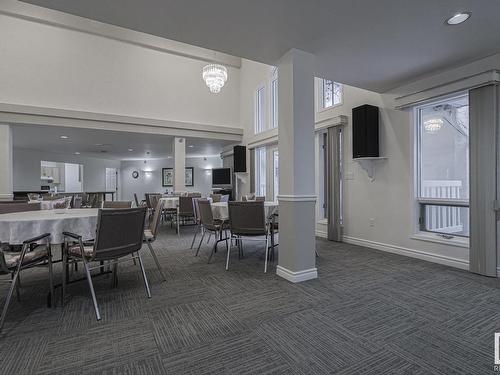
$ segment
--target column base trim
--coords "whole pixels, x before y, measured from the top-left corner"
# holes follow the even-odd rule
[[[14,195],[10,193],[0,193],[0,200],[12,200]]]
[[[295,272],[278,265],[277,267],[276,274],[281,277],[293,283],[297,283],[309,280],[318,278],[317,268],[314,268]]]

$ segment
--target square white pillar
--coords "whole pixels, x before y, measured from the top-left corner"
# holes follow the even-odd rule
[[[13,161],[12,138],[12,132],[10,126],[7,124],[0,124],[0,196],[0,200],[9,200],[13,199]]]
[[[292,282],[299,282],[311,279],[317,278],[317,271],[315,261],[315,206],[316,202],[315,187],[314,106],[314,56],[305,52],[293,49],[286,53],[280,60],[278,65],[279,77],[278,94],[279,144],[279,197],[280,252],[277,274]]]
[[[173,182],[173,192],[181,192],[185,191],[185,173],[186,145],[185,138],[179,138],[175,137],[173,141],[173,157],[174,161]]]

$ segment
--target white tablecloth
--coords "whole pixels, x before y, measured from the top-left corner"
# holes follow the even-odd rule
[[[54,205],[64,203],[64,199],[58,199],[56,200],[48,200],[34,201],[30,201],[31,204],[40,203],[40,209],[43,210],[50,210],[54,209]]]
[[[0,241],[12,244],[19,244],[28,239],[47,233],[51,234],[50,242],[53,244],[59,244],[65,242],[62,233],[66,231],[74,233],[82,236],[84,240],[94,239],[96,230],[98,209],[69,209],[67,210],[45,210],[4,214],[0,214]]]
[[[179,197],[164,197],[159,199],[163,202],[164,202],[164,209],[176,209],[179,203]]]
[[[216,203],[212,203],[211,206],[212,210],[213,218],[217,220],[229,220],[228,206],[228,202],[218,202]],[[264,204],[265,215],[267,219],[272,215],[278,212],[278,203],[274,202],[266,201]]]

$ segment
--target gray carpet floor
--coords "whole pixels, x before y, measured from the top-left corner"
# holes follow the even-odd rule
[[[197,258],[189,248],[193,228],[185,228],[180,239],[168,228],[163,228],[155,248],[169,280],[163,282],[147,249],[143,253],[153,298],[147,299],[139,268],[131,263],[120,266],[118,288],[110,288],[110,277],[95,278],[95,286],[103,321],[96,322],[86,283],[71,284],[65,307],[46,308],[46,269],[29,270],[22,276],[22,302],[13,301],[0,340],[0,374],[399,374],[493,374],[493,333],[500,330],[500,280],[483,277],[452,268],[355,246],[317,239],[319,279],[294,285],[276,276],[274,264],[267,274],[263,273],[263,249],[254,244],[245,246],[245,258],[240,261],[234,249],[230,270],[225,272],[225,245],[216,255],[211,264],[207,264],[209,245],[204,244]],[[2,302],[9,285],[1,285]],[[60,265],[56,266],[56,277],[61,278]]]

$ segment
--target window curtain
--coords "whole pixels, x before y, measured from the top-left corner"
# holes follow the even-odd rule
[[[489,276],[496,276],[498,241],[498,233],[500,229],[498,207],[500,195],[498,178],[500,177],[499,170],[500,165],[498,152],[499,148],[499,87],[495,85],[489,85],[469,91],[470,145],[470,239],[469,268],[471,272]]]
[[[327,217],[328,221],[327,236],[328,240],[333,241],[341,241],[341,150],[341,134],[342,128],[338,126],[328,128],[327,139],[327,172],[326,176],[327,180]]]

